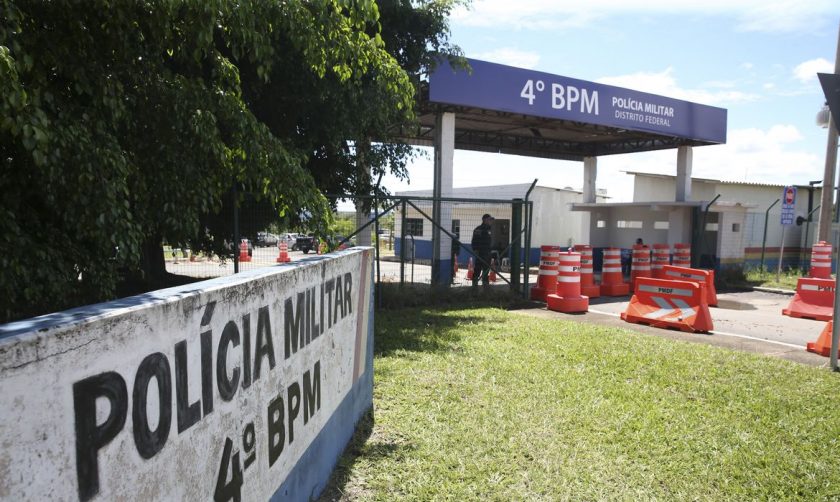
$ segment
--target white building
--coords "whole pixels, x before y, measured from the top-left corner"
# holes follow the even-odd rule
[[[493,238],[492,247],[501,252],[507,249],[514,237],[511,233],[511,199],[524,199],[531,184],[517,184],[476,187],[454,188],[451,198],[463,200],[441,203],[451,210],[452,225],[451,232],[459,237],[463,244],[469,245],[473,229],[480,224],[482,215],[486,213],[491,214],[495,219],[492,232]],[[582,239],[586,214],[570,211],[571,204],[582,202],[583,198],[582,192],[569,187],[557,188],[537,185],[527,198],[533,202],[532,229],[530,263],[537,264],[539,259],[539,249],[541,245],[555,245],[568,246],[586,242]],[[432,254],[431,239],[433,227],[428,217],[432,217],[432,202],[421,198],[431,198],[432,190],[398,192],[397,196],[413,198],[414,207],[407,205],[405,217],[407,233],[414,242],[415,258],[430,259]],[[399,254],[403,218],[399,208],[395,216],[395,251]],[[465,264],[470,255],[463,248],[459,254],[459,263]],[[601,203],[606,200],[606,194],[600,193],[597,198]],[[507,202],[493,203],[494,199]],[[478,199],[474,203],[468,199]]]
[[[707,225],[707,230],[717,232],[720,239],[720,247],[733,246],[741,249],[722,250],[717,256],[735,256],[748,266],[759,265],[765,227],[765,218],[767,222],[765,261],[766,266],[776,266],[782,242],[781,202],[775,203],[781,196],[785,185],[715,180],[716,179],[691,178],[691,192],[694,200],[709,201],[720,195],[718,202],[727,201],[733,204],[741,204],[746,207],[743,224],[739,228],[740,237],[732,237],[732,222],[727,221],[730,227],[725,227],[713,211]],[[810,256],[810,247],[816,239],[819,212],[818,208],[822,194],[822,188],[806,185],[794,185],[797,189],[795,215],[805,219],[812,209],[811,222],[805,222],[801,225],[788,225],[784,232],[784,265],[805,266]],[[659,193],[672,193],[675,189],[675,176],[659,175],[637,172],[627,172],[634,177],[634,201],[648,201],[660,199]]]

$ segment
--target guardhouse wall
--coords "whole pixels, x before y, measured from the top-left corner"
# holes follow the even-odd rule
[[[53,314],[0,326],[0,440],[8,461],[0,471],[4,500],[310,500],[322,491],[342,451],[353,435],[355,425],[372,407],[373,372],[372,249],[355,249]]]

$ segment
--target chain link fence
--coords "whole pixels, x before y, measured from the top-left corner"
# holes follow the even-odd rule
[[[240,209],[230,216],[238,233],[238,244],[234,244],[234,235],[221,246],[228,252],[220,254],[194,252],[187,248],[164,244],[163,249],[167,271],[174,274],[199,278],[213,278],[261,267],[273,266],[286,260],[297,261],[315,253],[369,243],[376,248],[376,282],[385,284],[472,286],[475,267],[479,264],[491,270],[488,274],[489,285],[495,287],[505,286],[521,293],[537,269],[529,251],[532,203],[516,199],[512,200],[411,197],[353,198],[339,196],[335,198],[372,208],[361,217],[354,211],[336,211],[334,228],[326,235],[315,236],[303,229],[284,228],[276,217],[272,217],[270,208],[248,207]],[[490,229],[491,249],[489,262],[477,255],[472,245],[473,230],[481,224],[484,213],[495,217]]]

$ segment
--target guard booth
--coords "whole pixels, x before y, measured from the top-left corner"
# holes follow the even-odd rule
[[[583,204],[596,204],[597,160],[598,156],[668,149],[677,149],[676,164],[677,186],[673,202],[678,205],[691,200],[690,187],[693,147],[726,143],[727,110],[638,91],[541,72],[467,58],[468,68],[457,68],[443,61],[430,73],[429,82],[421,91],[419,130],[400,130],[399,137],[410,144],[434,147],[433,219],[436,223],[432,236],[433,272],[436,285],[448,285],[451,277],[451,237],[440,230],[451,228],[452,216],[439,201],[453,195],[454,149],[461,149],[583,162]],[[588,234],[591,227],[586,210],[582,229]],[[525,266],[529,265],[530,253],[525,252]],[[589,235],[583,235],[582,244],[591,240]],[[682,209],[680,218],[689,218]]]
[[[742,265],[744,258],[744,233],[747,211],[757,206],[752,204],[723,201],[696,201],[674,202],[665,201],[661,202],[644,202],[585,204],[574,204],[571,210],[590,214],[590,244],[595,250],[595,270],[600,270],[600,256],[599,249],[607,247],[631,248],[639,237],[647,245],[687,243],[692,247],[692,265],[701,268],[718,269]]]

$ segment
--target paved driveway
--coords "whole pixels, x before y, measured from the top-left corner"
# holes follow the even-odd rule
[[[828,366],[828,358],[805,352],[806,342],[815,341],[825,326],[825,322],[787,317],[781,314],[781,310],[789,304],[791,297],[787,295],[754,291],[718,294],[719,307],[709,308],[715,329],[711,334],[694,334],[629,323],[619,320],[619,314],[625,310],[629,301],[629,297],[591,299],[589,312],[585,314],[562,314],[541,308],[525,309],[520,312],[530,315],[554,318],[564,318],[625,328],[667,338],[715,345],[776,356],[803,363],[820,366]]]

